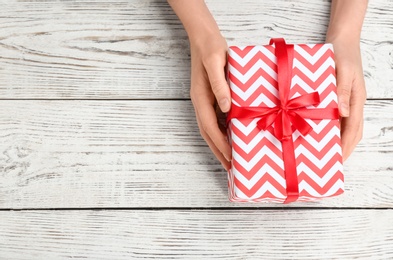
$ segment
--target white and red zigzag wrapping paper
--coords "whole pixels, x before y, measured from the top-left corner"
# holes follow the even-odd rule
[[[228,173],[228,190],[229,200],[233,202],[274,202],[283,203],[286,198],[286,185],[281,143],[274,135],[274,125],[269,127],[266,131],[259,129],[256,124],[259,119],[240,119],[232,118],[228,124],[228,134],[232,149],[232,159],[231,168]],[[314,128],[308,135],[303,136],[296,130],[292,136],[294,142],[299,188],[299,197],[297,201],[310,201],[341,194],[344,190],[342,156],[339,121],[329,119],[317,120],[305,119]],[[277,85],[277,62],[274,45],[263,46],[230,47],[228,51],[228,81],[231,89],[232,103],[238,106],[261,106],[274,107],[280,103]],[[315,108],[337,107],[335,68],[332,44],[301,44],[294,46],[292,80],[289,98],[317,91],[320,95],[321,101]]]

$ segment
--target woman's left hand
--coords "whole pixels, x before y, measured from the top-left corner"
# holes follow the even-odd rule
[[[363,134],[363,109],[367,97],[363,72],[360,50],[360,42],[355,40],[351,41],[348,37],[344,39],[332,39],[328,36],[326,41],[333,44],[335,56],[337,83],[338,105],[341,117],[341,131],[343,155],[343,160],[345,161],[353,151],[361,139]]]

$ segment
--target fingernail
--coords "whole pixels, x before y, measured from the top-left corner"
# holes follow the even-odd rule
[[[223,112],[227,112],[229,109],[229,100],[226,98],[224,98],[219,101],[219,105],[222,111]]]
[[[228,155],[223,154],[225,159],[229,162],[231,161]]]
[[[344,102],[340,103],[340,110],[341,116],[346,117],[350,116],[349,115],[349,108],[347,103],[342,103]]]

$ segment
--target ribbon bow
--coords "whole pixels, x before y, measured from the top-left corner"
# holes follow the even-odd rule
[[[277,138],[281,141],[290,137],[295,130],[297,130],[304,136],[308,134],[312,129],[308,122],[303,118],[320,119],[320,109],[308,109],[305,107],[312,105],[316,105],[320,103],[320,98],[318,92],[313,92],[288,100],[286,104],[271,108],[267,107],[240,107],[232,104],[231,110],[228,117],[241,119],[242,118],[260,118],[257,123],[258,128],[265,131],[270,125],[275,124],[274,133]]]
[[[292,137],[293,132],[297,130],[304,136],[311,132],[312,128],[305,119],[339,119],[338,108],[305,108],[311,105],[318,105],[320,102],[320,97],[317,91],[289,99],[289,93],[291,85],[292,75],[293,45],[287,45],[283,38],[271,39],[270,44],[275,44],[275,52],[277,59],[277,72],[278,78],[277,80],[280,100],[280,104],[275,107],[240,107],[232,103],[231,108],[227,117],[227,123],[233,118],[244,119],[260,118],[257,123],[258,129],[265,130],[274,123],[274,135],[281,141],[282,145],[287,197],[284,203],[289,203],[297,200],[299,196],[299,192],[296,165],[296,160],[294,152],[294,145]]]

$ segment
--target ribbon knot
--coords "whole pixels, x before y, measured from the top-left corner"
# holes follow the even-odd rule
[[[233,118],[242,119],[248,119],[259,118],[257,125],[258,128],[265,131],[274,124],[274,134],[278,140],[282,142],[282,147],[284,166],[287,196],[285,203],[289,203],[297,200],[299,196],[299,192],[296,165],[296,160],[294,152],[294,145],[292,137],[293,132],[297,130],[304,136],[311,132],[312,128],[305,119],[339,119],[338,108],[306,108],[320,103],[320,97],[317,91],[289,99],[289,93],[291,84],[292,76],[293,45],[287,45],[283,39],[271,39],[270,44],[275,44],[275,52],[277,59],[278,90],[280,99],[280,103],[273,107],[240,107],[232,103],[231,108],[227,117],[227,123]]]
[[[303,115],[311,110],[306,108],[308,106],[320,104],[320,97],[317,91],[312,93],[306,94],[292,99],[288,101],[287,105],[281,103],[280,105],[273,108],[261,107],[253,107],[251,110],[250,107],[243,107],[239,112],[244,115],[245,113],[248,118],[260,118],[257,123],[258,128],[262,130],[267,130],[268,127],[274,123],[276,127],[274,128],[275,136],[280,140],[285,137],[290,137],[295,130],[297,130],[304,136],[308,134],[312,129],[312,128],[304,118]],[[236,113],[236,107],[233,107],[235,111],[231,111],[232,114]],[[237,119],[243,115],[234,115]]]

